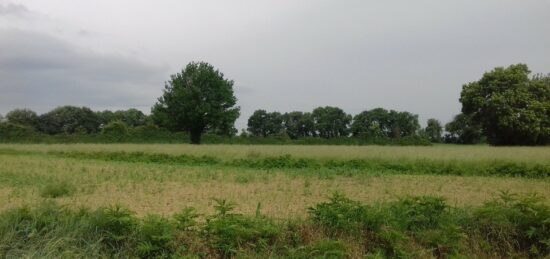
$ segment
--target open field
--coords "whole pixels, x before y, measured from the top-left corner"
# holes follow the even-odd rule
[[[282,224],[288,220],[306,222],[312,216],[309,208],[326,201],[335,191],[367,206],[395,203],[408,196],[443,197],[447,206],[461,210],[477,208],[494,199],[503,191],[524,195],[537,194],[545,206],[550,205],[550,179],[545,171],[550,164],[550,147],[497,148],[485,146],[386,147],[374,146],[252,146],[208,145],[199,146],[183,145],[110,145],[88,144],[64,145],[10,145],[0,145],[0,213],[24,206],[37,207],[50,201],[72,210],[80,208],[99,209],[119,204],[135,212],[138,219],[154,214],[170,217],[191,206],[201,215],[213,215],[217,212],[215,199],[225,199],[236,204],[234,211],[248,217],[254,217],[260,208],[262,215]],[[515,171],[524,169],[533,164],[542,174],[511,177],[507,174],[477,174],[477,170],[491,172],[491,168],[516,167]],[[352,242],[346,253],[364,255],[360,245]],[[492,257],[497,255],[483,252],[468,250],[468,253]],[[378,163],[373,168],[369,163]]]

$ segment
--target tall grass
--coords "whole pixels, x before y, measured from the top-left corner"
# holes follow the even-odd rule
[[[441,197],[427,196],[403,197],[394,202],[365,205],[337,193],[325,202],[319,203],[310,208],[310,217],[302,221],[275,221],[262,215],[260,205],[255,216],[245,216],[234,211],[234,204],[223,200],[215,201],[215,213],[208,215],[197,215],[191,207],[169,218],[153,214],[139,218],[132,212],[119,206],[91,210],[87,209],[74,210],[49,202],[35,208],[24,207],[0,213],[0,257],[49,257],[116,258],[221,257],[225,258],[238,257],[308,258],[315,257],[374,257],[378,258],[409,257],[541,257],[550,256],[550,207],[540,202],[538,198],[531,196],[519,196],[503,193],[500,197],[479,207],[462,209],[449,206]]]

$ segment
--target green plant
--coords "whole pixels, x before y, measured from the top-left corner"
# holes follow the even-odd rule
[[[138,224],[138,220],[131,211],[119,205],[106,208],[101,208],[95,211],[91,217],[91,225],[94,231],[96,231],[103,237],[102,242],[110,249],[114,251],[124,246],[132,240],[135,229]]]
[[[139,240],[137,248],[140,255],[144,257],[148,257],[168,255],[172,253],[174,248],[173,243],[175,236],[175,225],[170,221],[157,215],[149,215],[142,220],[139,229]]]
[[[485,204],[474,211],[473,222],[469,227],[484,237],[487,241],[492,243],[500,251],[508,251],[516,249],[522,251],[526,251],[534,256],[547,255],[550,251],[550,207],[544,203],[544,199],[538,195],[520,196],[505,191],[500,193],[499,197]]]
[[[75,187],[71,184],[65,181],[58,181],[60,182],[55,182],[47,184],[41,189],[40,194],[42,197],[47,198],[56,198],[70,195],[75,191]]]

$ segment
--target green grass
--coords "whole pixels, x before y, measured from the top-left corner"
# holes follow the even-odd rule
[[[109,145],[86,144],[64,145],[8,145],[0,144],[0,257],[95,257],[143,257],[200,256],[208,258],[231,257],[314,258],[455,257],[542,257],[548,254],[548,207],[550,203],[550,147],[538,147],[438,146],[422,147],[342,146],[140,145],[121,144]]]

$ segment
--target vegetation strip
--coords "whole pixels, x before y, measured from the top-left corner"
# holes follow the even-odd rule
[[[533,195],[519,196],[505,192],[495,199],[477,208],[458,208],[448,206],[443,198],[430,196],[404,197],[394,202],[366,205],[335,193],[329,201],[317,204],[309,208],[309,216],[306,220],[275,221],[263,215],[259,203],[254,217],[234,212],[235,204],[224,200],[215,200],[214,207],[216,212],[212,215],[198,215],[194,208],[188,207],[168,218],[153,214],[140,218],[120,205],[92,210],[87,209],[71,210],[49,201],[35,208],[24,207],[0,213],[0,258],[21,257],[138,258],[229,258],[233,257],[292,258],[355,258],[367,256],[371,258],[466,257],[486,258],[491,257],[544,257],[550,255],[550,207],[541,202],[541,198]]]
[[[0,149],[0,154],[9,154],[28,155],[41,154],[58,157],[80,159],[92,159],[106,161],[115,161],[135,163],[150,163],[171,164],[195,166],[225,166],[267,170],[278,169],[285,170],[299,169],[326,170],[369,171],[408,174],[460,175],[461,176],[504,176],[534,178],[543,178],[550,177],[550,165],[530,163],[499,161],[481,161],[477,162],[455,161],[438,161],[426,159],[411,160],[407,159],[400,160],[378,159],[352,159],[348,160],[336,159],[326,159],[296,158],[289,155],[270,157],[245,158],[229,160],[224,160],[211,156],[174,155],[155,153],[133,152],[98,152],[54,151],[45,152],[19,151],[4,149]]]

